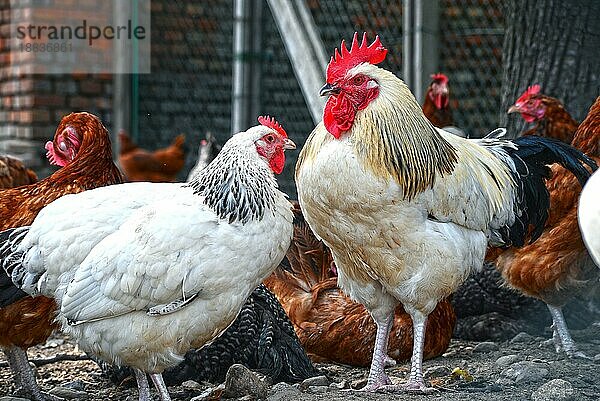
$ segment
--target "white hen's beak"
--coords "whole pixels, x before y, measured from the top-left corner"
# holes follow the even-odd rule
[[[288,138],[286,138],[284,142],[284,144],[283,148],[285,149],[289,149],[291,150],[296,149],[296,145],[293,141]]]

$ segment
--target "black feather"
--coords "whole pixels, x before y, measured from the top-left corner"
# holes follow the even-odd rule
[[[282,381],[294,383],[319,374],[307,356],[298,339],[291,323],[277,299],[262,283],[249,297],[233,324],[219,337],[212,343],[200,349],[188,351],[182,363],[164,371],[163,376],[167,385],[177,385],[187,380],[206,381],[217,383],[223,382],[227,371],[232,364],[240,363],[269,377],[274,383]],[[102,362],[98,362],[104,373],[115,383],[120,383],[133,374],[129,368],[112,366]]]
[[[503,238],[507,245],[518,246],[523,246],[529,232],[529,227],[533,226],[530,242],[534,241],[542,234],[549,213],[550,201],[550,195],[545,184],[545,180],[551,177],[551,171],[548,166],[554,163],[558,163],[575,175],[582,187],[591,175],[589,167],[593,173],[598,167],[594,160],[578,150],[558,140],[552,138],[532,136],[523,136],[512,141],[518,148],[507,147],[503,148],[515,163],[516,171],[512,174],[517,184],[517,190],[515,206],[516,222],[503,233]]]
[[[21,262],[23,253],[16,250],[18,246],[28,232],[29,227],[21,227],[10,229],[0,232],[0,307],[5,307],[29,295],[23,291],[18,286],[19,282],[14,283],[15,278],[20,278]]]

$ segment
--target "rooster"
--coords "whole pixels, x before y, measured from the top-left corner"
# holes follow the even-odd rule
[[[57,318],[63,330],[77,341],[81,349],[112,364],[134,367],[141,401],[151,399],[146,373],[150,374],[162,401],[170,398],[161,374],[164,369],[181,362],[189,349],[198,348],[213,340],[232,323],[250,293],[273,271],[284,256],[292,236],[292,205],[278,189],[274,174],[282,173],[285,162],[284,150],[296,147],[275,119],[259,117],[261,124],[235,135],[226,143],[217,157],[191,183],[133,183],[111,186],[61,198],[44,208],[31,225],[0,232],[0,263],[17,286],[32,296],[44,295],[54,298],[59,306]]]
[[[0,189],[6,189],[35,183],[38,179],[34,171],[28,168],[26,168],[22,161],[13,157],[6,155],[0,155]]]
[[[113,162],[109,133],[97,117],[88,113],[72,113],[62,118],[53,140],[46,143],[47,157],[51,163],[62,167],[52,175],[36,183],[11,189],[0,191],[0,231],[31,224],[41,209],[62,196],[112,184],[122,183],[121,174]],[[50,395],[42,393],[29,366],[25,350],[30,347],[44,343],[57,326],[54,321],[56,305],[52,299],[44,297],[30,298],[23,298],[5,307],[5,305],[25,295],[13,286],[8,276],[0,269],[0,315],[0,344],[7,356],[19,391],[35,400],[53,399]]]
[[[123,170],[126,179],[131,182],[145,181],[154,182],[173,182],[177,181],[177,175],[183,167],[185,162],[183,146],[185,139],[183,134],[178,135],[168,147],[151,152],[138,147],[124,131],[120,131],[118,135],[120,147],[119,154],[119,163]]]
[[[540,299],[546,303],[551,313],[553,324],[553,339],[557,352],[563,351],[570,357],[587,357],[579,351],[569,333],[561,308],[577,294],[584,294],[598,285],[599,273],[586,250],[577,222],[578,199],[582,189],[576,179],[564,168],[556,164],[552,168],[552,177],[545,183],[549,191],[551,208],[540,238],[535,242],[520,248],[510,248],[501,252],[495,261],[496,266],[510,286],[518,289],[527,295]],[[592,158],[600,163],[600,152],[599,148],[600,134],[598,123],[600,116],[600,105],[596,104],[591,110],[587,118],[577,130],[570,144]],[[551,129],[547,134],[556,134]]]
[[[553,138],[560,140],[565,143],[570,144],[577,129],[578,124],[566,110],[558,99],[540,93],[540,85],[536,84],[529,87],[527,89],[508,110],[507,113],[520,113],[523,119],[528,123],[537,123],[534,127],[524,132],[523,135],[534,135]]]
[[[299,206],[294,204],[294,236],[290,248],[280,266],[265,282],[281,301],[292,322],[302,344],[315,361],[329,361],[356,366],[369,366],[375,338],[376,327],[363,305],[354,302],[337,287],[337,279],[331,253],[324,244],[315,237],[305,221]],[[426,358],[432,358],[445,352],[449,344],[456,320],[452,305],[447,301],[441,301],[431,315],[427,329],[427,340],[424,346],[424,354]],[[399,305],[395,313],[388,352],[390,365],[410,358],[412,347],[412,323],[409,315]]]
[[[590,174],[584,165],[594,165],[593,161],[580,152],[556,140],[529,136],[510,141],[491,135],[482,140],[464,139],[434,127],[427,119],[407,86],[392,73],[376,66],[385,59],[387,51],[378,38],[369,46],[365,34],[359,46],[356,33],[350,51],[343,43],[327,65],[327,82],[319,93],[328,97],[323,118],[307,139],[296,166],[296,179],[300,204],[309,225],[331,250],[338,269],[338,285],[353,299],[364,304],[377,324],[377,333],[366,391],[388,390],[433,391],[424,384],[422,368],[424,336],[427,318],[439,301],[451,294],[466,278],[472,270],[481,268],[488,243],[495,246],[524,245],[532,226],[531,241],[539,236],[547,216],[549,197],[543,180],[551,174],[546,164],[558,162],[574,172],[582,184]],[[389,333],[395,308],[400,302],[412,317],[414,336],[410,375],[407,384],[393,386],[384,371]]]

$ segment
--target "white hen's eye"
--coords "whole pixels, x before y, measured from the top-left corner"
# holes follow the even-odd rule
[[[352,80],[353,85],[359,86],[363,84],[365,81],[365,76],[363,75],[359,75],[355,77]]]
[[[269,143],[273,143],[274,141],[274,137],[273,135],[270,135],[266,136],[266,141]]]

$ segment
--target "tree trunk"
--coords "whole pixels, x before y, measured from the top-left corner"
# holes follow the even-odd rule
[[[508,136],[512,137],[519,136],[526,124],[518,114],[507,115],[506,110],[510,107],[529,85],[540,83],[542,93],[558,98],[577,121],[582,121],[595,98],[599,95],[600,81],[600,0],[509,0],[505,7],[505,35],[503,47],[503,65],[502,104],[500,120],[502,125],[508,128]]]

